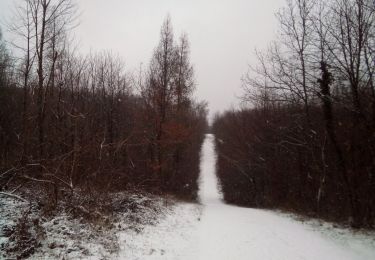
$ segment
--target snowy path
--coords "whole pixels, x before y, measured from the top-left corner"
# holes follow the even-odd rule
[[[375,250],[372,243],[362,244],[361,238],[354,238],[350,234],[347,239],[337,238],[316,230],[310,225],[304,224],[285,216],[269,211],[230,206],[223,203],[217,187],[217,180],[215,174],[215,163],[216,157],[214,149],[214,139],[213,135],[207,135],[202,149],[200,198],[203,205],[203,212],[190,246],[182,258],[178,257],[174,259],[196,260],[201,259],[208,260],[213,259],[237,260],[246,259],[257,260],[284,259],[288,260],[301,259],[337,260],[356,259],[375,259]]]

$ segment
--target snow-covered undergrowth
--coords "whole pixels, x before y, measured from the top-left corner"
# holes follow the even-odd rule
[[[177,205],[175,199],[142,194],[118,193],[109,195],[106,199],[110,199],[110,203],[113,210],[110,214],[97,210],[87,213],[85,208],[77,205],[81,215],[76,212],[63,209],[52,216],[45,216],[37,205],[25,203],[9,198],[0,197],[0,258],[59,259],[123,259],[123,255],[127,256],[131,253],[134,257],[138,255],[162,253],[166,248],[153,242],[147,242],[147,237],[151,238],[150,227],[164,225],[173,228],[173,224],[168,219],[172,218],[179,222],[174,226],[180,226],[179,218],[185,216],[182,222],[188,222],[186,217],[195,218],[191,213],[199,206],[185,203]],[[89,220],[85,213],[97,216]],[[181,215],[176,218],[174,214]]]

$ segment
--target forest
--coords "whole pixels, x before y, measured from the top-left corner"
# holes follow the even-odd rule
[[[133,74],[127,72],[122,58],[110,51],[94,51],[86,55],[81,54],[73,40],[72,31],[77,24],[78,9],[74,0],[23,0],[7,29],[17,40],[10,43],[1,38],[0,60],[0,195],[37,203],[51,213],[62,202],[70,201],[72,197],[89,196],[99,198],[110,192],[129,190],[147,191],[158,194],[171,194],[182,199],[193,201],[197,198],[200,147],[207,124],[206,120],[207,108],[206,103],[196,101],[194,97],[195,83],[194,70],[190,62],[190,49],[188,37],[184,34],[175,41],[170,17],[165,19],[160,32],[160,40],[155,49],[147,68]]]
[[[375,148],[375,7],[373,1],[365,0],[332,0],[328,1],[308,0],[290,0],[277,14],[279,29],[276,38],[266,50],[256,51],[257,63],[250,66],[248,73],[243,78],[243,108],[228,111],[215,117],[212,130],[216,137],[216,147],[218,155],[217,169],[225,201],[236,204],[254,207],[279,209],[337,222],[346,223],[354,227],[375,227]]]
[[[0,0],[0,259],[165,259],[244,260],[250,259],[363,260],[375,257],[375,0],[192,0],[188,1],[52,0]],[[274,20],[269,19],[277,9]]]

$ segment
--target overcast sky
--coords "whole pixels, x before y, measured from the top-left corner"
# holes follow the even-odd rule
[[[138,69],[141,63],[147,64],[155,47],[158,43],[160,28],[165,17],[170,14],[174,28],[176,40],[182,31],[188,34],[191,45],[191,60],[194,66],[197,83],[196,98],[208,101],[211,114],[238,105],[238,97],[241,93],[241,78],[248,68],[248,64],[254,63],[254,48],[264,49],[273,38],[277,29],[277,25],[274,13],[284,4],[285,0],[77,0],[81,14],[79,27],[75,31],[75,37],[83,51],[108,49],[118,53],[124,58],[129,71]],[[2,22],[11,19],[11,9],[18,0],[0,0],[0,18]],[[5,33],[5,37],[9,36]]]

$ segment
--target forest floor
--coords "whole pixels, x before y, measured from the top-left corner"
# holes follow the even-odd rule
[[[219,191],[215,174],[215,163],[216,157],[214,149],[213,136],[207,135],[202,150],[200,189],[200,204],[180,202],[170,198],[162,198],[150,195],[113,194],[112,198],[117,210],[115,216],[111,216],[109,225],[88,223],[76,218],[71,218],[69,214],[62,214],[51,219],[40,218],[33,209],[21,202],[2,198],[0,204],[0,259],[15,255],[5,249],[13,248],[15,252],[20,249],[16,247],[17,236],[22,216],[28,216],[23,229],[29,234],[29,245],[35,245],[27,252],[30,259],[163,259],[180,260],[215,259],[236,260],[247,259],[258,260],[281,259],[292,260],[297,259],[344,260],[351,259],[356,260],[375,259],[375,232],[355,231],[317,220],[302,220],[294,215],[272,211],[238,207],[225,204]]]

